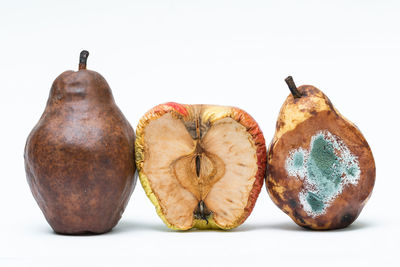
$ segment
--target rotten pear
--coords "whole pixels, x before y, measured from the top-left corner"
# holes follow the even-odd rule
[[[99,73],[86,69],[87,51],[81,51],[79,66],[79,71],[66,71],[56,78],[52,86],[46,108],[41,118],[30,134],[27,140],[24,154],[27,179],[34,197],[39,205],[45,217],[55,232],[65,234],[102,233],[109,231],[115,226],[121,217],[135,184],[135,177],[134,147],[135,135],[129,123],[116,105],[110,88],[106,81]]]
[[[370,196],[374,185],[375,177],[375,163],[370,147],[358,128],[351,122],[340,114],[328,98],[319,90],[313,86],[304,85],[297,88],[292,78],[289,76],[286,81],[291,91],[280,111],[276,126],[276,131],[268,152],[268,168],[266,182],[268,192],[274,203],[294,220],[300,226],[313,229],[333,229],[347,227],[357,218]]]

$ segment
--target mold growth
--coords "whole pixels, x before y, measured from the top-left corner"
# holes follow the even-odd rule
[[[361,173],[357,157],[352,154],[348,148],[339,137],[333,135],[328,131],[322,131],[315,134],[311,139],[310,148],[308,151],[300,148],[290,151],[286,161],[286,170],[289,176],[293,176],[304,181],[304,188],[299,194],[299,200],[307,214],[314,217],[325,213],[327,208],[331,205],[331,203],[342,191],[345,186],[349,184],[357,184]]]

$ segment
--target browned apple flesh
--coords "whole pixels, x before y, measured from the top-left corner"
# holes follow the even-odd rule
[[[211,215],[215,223],[222,228],[228,228],[236,224],[241,220],[249,200],[258,169],[257,158],[257,149],[252,136],[245,127],[237,121],[229,117],[225,117],[212,121],[204,118],[206,112],[200,112],[200,107],[194,106],[192,112],[192,116],[184,117],[175,112],[168,112],[156,119],[149,122],[144,131],[144,151],[143,170],[158,201],[166,220],[176,228],[187,229],[192,227],[195,219],[208,221]]]

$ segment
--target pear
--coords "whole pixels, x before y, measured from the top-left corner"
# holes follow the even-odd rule
[[[135,175],[134,150],[135,134],[129,123],[116,105],[110,88],[106,81],[99,73],[86,69],[88,51],[82,51],[80,55],[79,71],[66,71],[56,78],[52,86],[46,108],[39,121],[30,134],[27,140],[24,154],[26,174],[28,182],[34,197],[48,222],[55,232],[65,234],[103,233],[111,230],[119,221],[135,185]]]
[[[300,226],[313,229],[333,229],[346,227],[356,220],[371,194],[375,179],[375,163],[370,147],[358,128],[336,110],[329,99],[319,90],[313,86],[304,85],[297,88],[291,76],[289,76],[286,81],[291,91],[280,111],[276,126],[276,130],[268,152],[268,168],[266,182],[268,193],[275,204],[286,213]]]

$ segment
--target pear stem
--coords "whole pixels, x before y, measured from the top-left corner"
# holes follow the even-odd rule
[[[285,80],[285,81],[287,84],[294,98],[300,98],[302,96],[298,89],[297,88],[293,79],[292,76],[288,76]]]
[[[82,52],[81,50],[79,61],[79,70],[86,69],[87,59],[89,55],[89,52],[85,50],[83,50]]]

